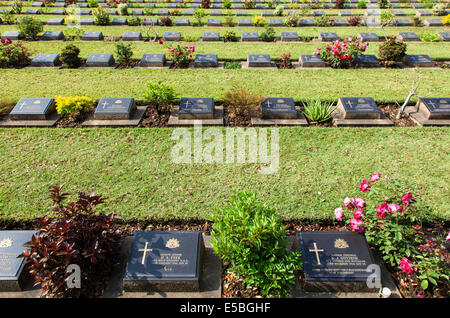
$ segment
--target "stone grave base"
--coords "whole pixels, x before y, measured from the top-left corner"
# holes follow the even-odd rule
[[[406,107],[405,108],[405,112],[409,115],[412,120],[420,126],[450,126],[450,119],[427,119],[424,114],[421,113],[416,111],[416,106],[408,106]]]
[[[4,120],[0,121],[0,127],[51,127],[55,125],[57,121],[61,118],[61,116],[55,112],[50,115],[48,119],[44,120],[12,120],[8,118]]]
[[[374,126],[394,126],[393,122],[384,115],[382,113],[380,119],[345,119],[344,116],[343,112],[340,111],[339,108],[335,108],[337,109],[332,113],[333,120],[334,122],[334,126],[361,126],[365,127]]]
[[[88,66],[85,64],[79,67],[79,69],[113,69],[117,68],[119,64],[117,63],[115,63],[111,66]]]
[[[0,291],[0,299],[3,298],[23,298],[21,299],[28,298],[40,298],[41,295],[43,291],[39,286],[33,287],[34,283],[32,279],[28,279],[25,283],[23,290],[17,291]]]
[[[203,66],[205,67],[199,66],[195,66],[195,64],[196,63],[192,62],[189,64],[189,68],[200,69],[206,69],[210,68],[219,69],[223,69],[224,67],[225,62],[218,62],[218,65],[216,66]]]
[[[59,66],[27,66],[23,68],[25,69],[61,69],[62,67],[62,65],[57,65]]]
[[[325,63],[324,66],[303,66],[299,63],[301,62],[292,62],[293,68],[296,69],[300,68],[300,69],[317,70],[323,69],[326,68],[331,68],[327,65]]]
[[[123,278],[133,239],[134,237],[130,236],[125,239],[120,252],[120,257],[118,261],[115,265],[109,283],[104,292],[103,297],[106,298],[220,298],[222,286],[222,265],[220,260],[217,256],[213,254],[213,249],[210,240],[210,236],[203,236],[204,248],[203,267],[201,270],[202,274],[200,278],[200,291],[194,292],[187,291],[171,292],[165,292],[148,290],[141,292],[131,292],[123,291]]]
[[[300,107],[296,107],[297,113],[297,118],[295,119],[271,119],[267,118],[267,119],[260,117],[252,116],[251,120],[252,126],[305,126],[309,125],[305,117],[301,112]]]
[[[273,62],[271,62],[271,66],[261,66],[253,67],[255,66],[250,67],[248,61],[244,61],[240,63],[242,64],[242,69],[278,69],[275,63]]]
[[[242,38],[237,41],[239,42],[262,42],[262,40],[260,39],[248,39],[242,40]]]
[[[142,119],[148,106],[137,106],[135,111],[132,114],[130,119],[120,119],[112,120],[114,119],[104,120],[98,120],[94,119],[93,115],[89,116],[86,121],[82,123],[82,127],[100,127],[104,126],[111,127],[123,127],[138,126]]]
[[[203,38],[199,38],[198,41],[199,42],[213,43],[217,43],[224,42],[223,38],[221,37],[219,37],[219,40],[204,40]]]
[[[164,66],[156,66],[152,67],[142,66],[137,65],[132,68],[135,69],[169,69],[170,65],[169,67],[170,64],[168,64]]]
[[[173,110],[168,121],[167,126],[175,127],[188,126],[193,126],[195,121],[201,121],[202,126],[224,126],[224,113],[223,106],[215,106],[214,115],[214,119],[179,119],[178,116],[179,106],[174,106]]]

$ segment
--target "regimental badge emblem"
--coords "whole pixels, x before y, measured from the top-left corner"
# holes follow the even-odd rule
[[[173,248],[178,248],[180,245],[179,241],[177,239],[173,238],[169,240],[168,240],[166,244],[166,247],[168,248],[175,249]]]
[[[349,245],[345,240],[341,239],[336,239],[334,245],[335,248],[344,249],[344,248],[348,248],[349,246]]]
[[[7,248],[12,246],[13,242],[14,241],[10,238],[6,238],[0,241],[0,248]]]

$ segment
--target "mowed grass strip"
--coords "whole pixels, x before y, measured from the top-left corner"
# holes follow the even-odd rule
[[[371,96],[378,102],[403,102],[407,95],[412,81],[416,77],[414,69],[352,69],[346,70],[328,69],[318,70],[304,69],[286,70],[242,69],[233,70],[215,69],[192,69],[170,70],[126,69],[122,70],[110,69],[63,69],[59,70],[49,69],[5,69],[0,71],[2,88],[0,92],[0,105],[5,104],[13,105],[21,98],[53,97],[57,95],[72,96],[86,96],[96,99],[104,97],[133,97],[138,101],[142,100],[148,81],[162,81],[174,87],[179,97],[213,97],[218,102],[222,101],[223,94],[235,84],[242,84],[268,97],[291,97],[298,101],[303,101],[313,98],[329,101],[335,101],[342,96]],[[442,69],[424,69],[419,71],[423,77],[418,96],[441,97],[450,97],[450,71]],[[413,97],[412,104],[418,99]]]
[[[346,196],[360,196],[359,182],[373,173],[378,172],[402,183],[405,191],[410,191],[424,204],[429,204],[431,216],[449,219],[450,203],[448,199],[450,166],[449,159],[450,139],[449,128],[309,128],[280,128],[280,166],[277,174],[265,175],[260,173],[261,164],[193,164],[172,164],[171,153],[176,141],[171,140],[173,129],[0,129],[0,218],[27,220],[50,213],[50,202],[46,199],[48,186],[66,183],[65,191],[72,192],[83,190],[103,194],[107,201],[101,210],[116,213],[127,220],[134,219],[206,219],[215,208],[222,206],[229,198],[234,189],[256,191],[263,202],[274,208],[283,219],[304,219],[316,221],[333,219],[333,209],[340,205]]]

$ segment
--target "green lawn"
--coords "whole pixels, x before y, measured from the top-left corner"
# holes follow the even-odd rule
[[[420,202],[431,205],[431,215],[450,219],[450,203],[448,199],[450,166],[449,162],[450,128],[338,128],[280,128],[280,168],[276,174],[264,175],[259,173],[260,164],[175,164],[171,162],[171,149],[175,142],[170,140],[173,129],[0,129],[0,217],[26,220],[43,215],[49,211],[49,202],[45,199],[49,185],[67,183],[66,191],[91,190],[104,195],[108,200],[103,210],[116,213],[127,219],[186,219],[205,218],[228,199],[234,189],[256,191],[264,202],[275,208],[283,219],[298,219],[321,220],[332,218],[334,208],[340,205],[345,197],[360,195],[359,182],[376,171],[405,183],[405,191],[411,191],[420,198]]]

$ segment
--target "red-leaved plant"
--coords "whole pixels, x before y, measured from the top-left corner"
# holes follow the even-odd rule
[[[43,217],[37,220],[40,226],[39,232],[30,242],[26,243],[27,250],[18,257],[28,258],[27,262],[30,274],[34,277],[35,285],[41,285],[44,291],[43,296],[64,297],[96,296],[96,284],[105,270],[105,263],[111,255],[117,253],[120,241],[118,218],[113,214],[96,213],[96,207],[104,202],[101,195],[87,194],[79,191],[78,200],[64,204],[68,193],[61,193],[63,186],[51,186],[49,199],[53,200],[53,210],[58,214],[58,218]],[[71,264],[79,265],[81,272],[81,288],[69,288],[66,281],[71,272],[67,273],[67,267]]]

